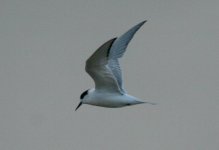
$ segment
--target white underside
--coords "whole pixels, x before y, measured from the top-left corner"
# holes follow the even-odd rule
[[[129,43],[135,34],[138,30],[146,21],[142,21],[130,29],[118,38],[114,38],[106,42],[101,46],[90,56],[86,62],[86,66],[85,69],[88,74],[92,77],[95,83],[95,88],[88,91],[87,95],[82,95],[81,103],[87,104],[106,107],[120,107],[138,104],[145,103],[139,99],[130,95],[126,94],[126,93],[123,87],[122,74],[118,59],[123,56]]]
[[[123,94],[123,95],[119,93],[110,93],[102,91],[90,90],[88,94],[83,100],[84,105],[85,104],[88,104],[98,106],[114,108],[117,107],[122,107],[132,105],[139,104],[144,103],[146,103],[137,98],[129,95],[127,94]]]

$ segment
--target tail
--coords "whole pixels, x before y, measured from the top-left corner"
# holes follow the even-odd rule
[[[157,103],[151,102],[142,102],[145,103],[153,105],[157,105]]]
[[[147,104],[145,103],[153,105],[157,105],[157,103],[144,101],[138,99],[138,100],[135,101],[135,104]]]

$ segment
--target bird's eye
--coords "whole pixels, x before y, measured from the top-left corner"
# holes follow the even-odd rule
[[[80,99],[82,99],[88,94],[88,90],[85,91],[80,95]]]

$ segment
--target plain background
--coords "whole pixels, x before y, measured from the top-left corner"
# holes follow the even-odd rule
[[[0,0],[0,150],[101,150],[133,150],[219,150],[219,145],[219,45],[219,0],[120,0]],[[76,113],[74,110],[78,103],[80,94],[85,90],[94,86],[93,81],[84,71],[85,60],[104,42],[123,33],[144,19],[149,20],[137,33],[131,42],[121,62],[126,90],[131,94],[144,100],[158,103],[158,105],[139,105],[117,109],[105,108],[83,105]]]

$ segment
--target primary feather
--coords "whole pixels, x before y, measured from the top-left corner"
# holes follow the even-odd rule
[[[134,35],[137,31],[146,21],[143,21],[133,27],[124,34],[118,38],[114,38],[106,42],[95,51],[86,62],[86,71],[93,79],[95,83],[95,89],[100,91],[115,92],[122,94],[126,93],[125,92],[122,82],[122,74],[118,59],[122,57],[125,52],[128,45]]]

